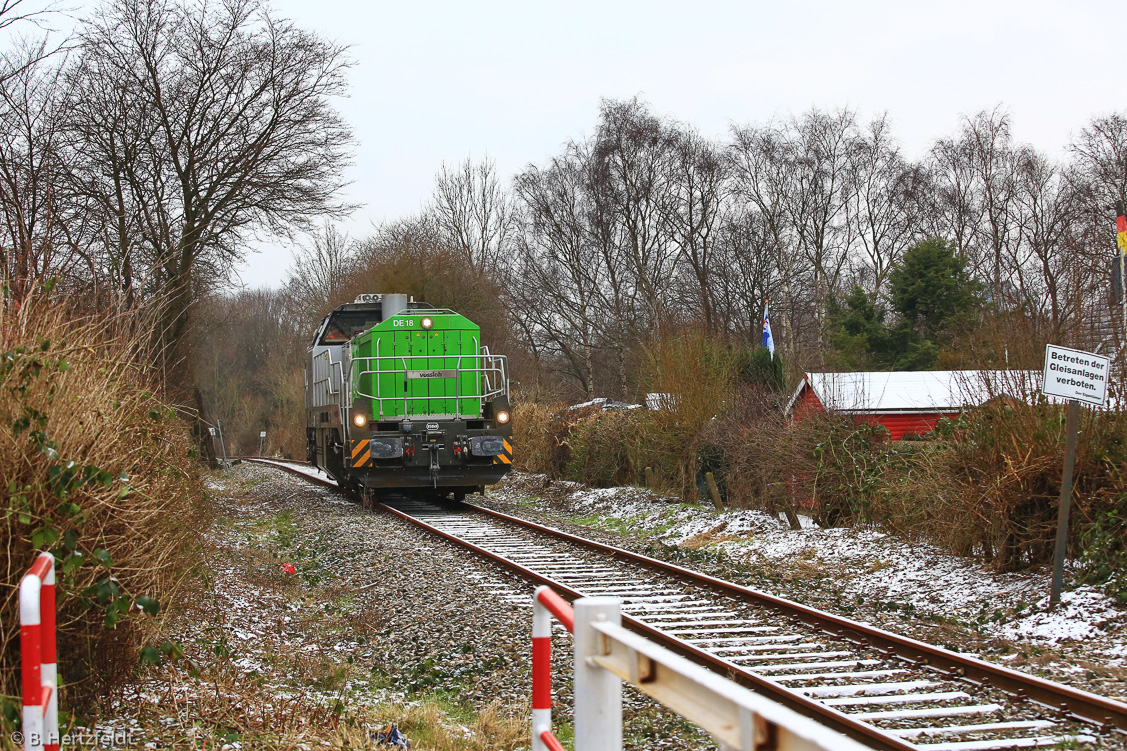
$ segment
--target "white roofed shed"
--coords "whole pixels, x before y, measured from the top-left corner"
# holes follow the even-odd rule
[[[1002,396],[1025,401],[1032,400],[1039,391],[1042,374],[1038,371],[996,370],[955,370],[947,371],[867,372],[806,373],[787,404],[786,414],[796,415],[810,408],[855,415],[864,420],[885,425],[896,440],[908,432],[929,432],[940,418],[954,416],[966,408],[980,405],[993,398]]]

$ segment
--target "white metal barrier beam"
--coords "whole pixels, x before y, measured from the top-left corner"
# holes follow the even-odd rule
[[[615,598],[586,598],[575,601],[575,751],[618,751],[622,747],[620,678],[712,734],[726,751],[864,751],[869,747],[712,672],[621,626],[619,601]]]

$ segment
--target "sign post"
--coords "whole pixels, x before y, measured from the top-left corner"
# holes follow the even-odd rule
[[[1050,607],[1059,603],[1063,581],[1063,566],[1066,550],[1074,465],[1078,433],[1079,405],[1081,401],[1096,406],[1104,406],[1106,399],[1110,359],[1093,353],[1047,344],[1045,359],[1042,390],[1043,394],[1069,399],[1066,426],[1066,449],[1061,488],[1050,600]]]
[[[216,425],[220,441],[223,459],[224,472],[225,476],[229,474],[229,467],[225,448],[225,444],[221,421],[217,419]]]
[[[1059,603],[1063,584],[1063,565],[1066,552],[1074,463],[1078,434],[1079,400],[1071,399],[1068,404],[1068,410],[1066,424],[1066,450],[1061,487],[1050,599],[1050,607]]]
[[[264,430],[260,432],[260,443],[258,455],[260,459],[262,456],[264,440],[266,436],[266,431]]]

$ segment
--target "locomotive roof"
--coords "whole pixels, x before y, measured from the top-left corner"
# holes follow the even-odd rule
[[[382,310],[382,303],[379,301],[371,302],[359,302],[346,303],[334,308],[330,315],[337,312],[360,311],[365,312]],[[431,310],[436,309],[430,303],[409,301],[405,310]]]
[[[337,346],[342,345],[361,332],[381,323],[383,319],[383,300],[372,294],[367,299],[339,305],[323,318],[315,331],[313,343],[309,346]],[[407,306],[399,313],[409,313],[419,311],[435,311],[434,305],[424,302],[408,301]]]

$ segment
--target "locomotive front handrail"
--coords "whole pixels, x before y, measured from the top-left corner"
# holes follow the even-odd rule
[[[454,399],[455,419],[461,419],[461,399],[477,399],[479,404],[479,416],[486,401],[501,395],[508,396],[507,359],[504,355],[493,355],[487,351],[471,355],[392,355],[357,357],[350,357],[347,368],[349,388],[346,397],[346,406],[350,408],[356,396],[369,399],[376,403],[378,415],[384,417],[384,402],[403,402],[403,417],[409,417],[409,403],[413,401],[435,399]],[[457,358],[453,376],[444,377],[454,379],[455,393],[451,396],[410,396],[405,392],[409,360],[441,359],[445,360]],[[402,376],[403,392],[392,395],[383,395],[381,376]],[[461,377],[466,374],[477,374],[479,393],[465,395],[461,393]],[[360,379],[367,375],[374,376],[375,394],[367,393],[359,388]],[[401,370],[378,370],[380,365],[387,362],[394,362]],[[463,367],[462,360],[466,358],[471,358],[480,363],[478,367]],[[400,386],[400,379],[396,378],[396,386]]]
[[[493,355],[489,350],[488,346],[482,346],[478,345],[478,341],[475,336],[474,340],[475,346],[479,346],[479,350],[480,356],[491,362],[496,358],[499,366],[499,370],[490,370],[482,373],[485,387],[490,393],[499,393],[503,391],[506,398],[510,397],[509,388],[509,381],[507,375],[507,357],[499,355]],[[490,374],[496,372],[500,380],[500,384],[495,387],[490,378]]]

